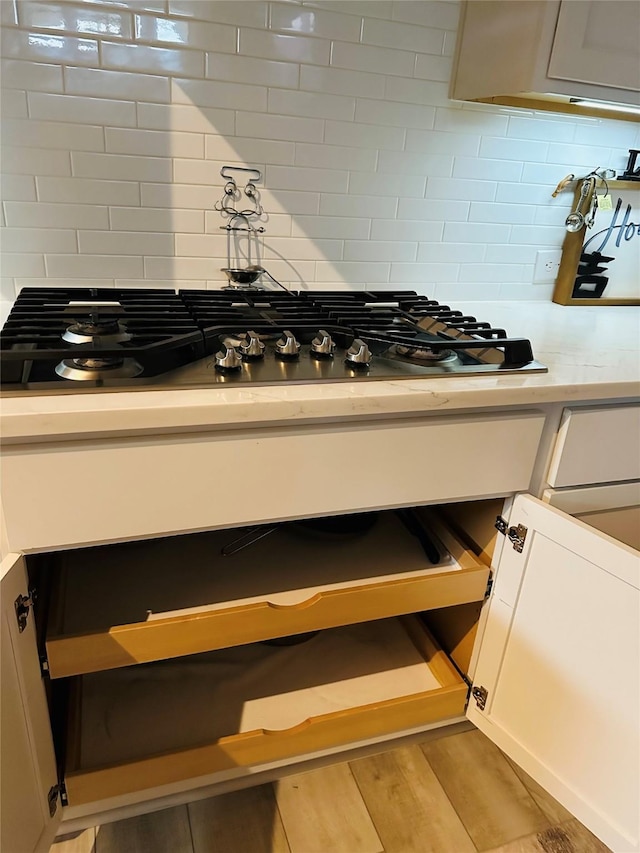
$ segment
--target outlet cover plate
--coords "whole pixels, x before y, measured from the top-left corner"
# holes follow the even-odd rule
[[[546,283],[555,282],[559,270],[562,253],[562,249],[552,250],[538,251],[534,268],[534,272],[533,283]]]

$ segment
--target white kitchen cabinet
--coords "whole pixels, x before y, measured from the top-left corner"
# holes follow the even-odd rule
[[[453,99],[480,101],[575,113],[598,114],[597,109],[576,103],[571,99],[585,99],[640,107],[640,4],[621,0],[527,0],[515,3],[510,0],[473,0],[463,4],[450,93]],[[619,111],[617,118],[630,118],[632,114]],[[612,117],[609,108],[603,115]]]
[[[489,602],[486,624],[478,643],[473,691],[483,709],[472,698],[466,715],[604,841],[618,853],[638,850],[637,802],[638,790],[637,765],[627,757],[637,755],[638,685],[638,634],[640,561],[638,553],[531,497],[517,497],[495,554],[495,579]],[[466,687],[434,643],[419,643],[435,678],[430,688],[385,702],[292,726],[265,736],[264,732],[240,734],[230,746],[227,741],[189,752],[192,780],[182,778],[182,791],[215,781],[209,769],[247,764],[252,771],[260,768],[255,761],[299,761],[318,730],[321,748],[399,735],[423,721],[459,719]],[[14,689],[17,678],[25,717],[5,725],[28,728],[28,738],[5,729],[2,736],[16,745],[12,763],[33,768],[40,785],[21,788],[21,815],[36,811],[44,834],[48,821],[43,804],[56,780],[51,778],[52,738],[46,715],[33,620],[30,615],[25,632],[19,633],[13,601],[28,590],[21,559],[14,559],[12,572],[5,568],[2,580],[3,630],[10,630],[15,666],[2,667],[2,691]],[[93,774],[69,773],[70,793],[80,789],[86,815],[94,814],[117,803],[123,805],[134,789],[138,801],[156,798],[176,789],[172,762],[181,762],[184,777],[184,749],[164,754],[138,755],[132,769],[116,763]],[[35,836],[21,848],[27,853],[40,849]],[[147,787],[154,778],[156,788],[135,791]],[[210,762],[213,753],[224,762]]]

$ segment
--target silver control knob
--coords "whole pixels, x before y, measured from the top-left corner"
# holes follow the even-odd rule
[[[275,347],[277,355],[284,357],[294,358],[299,356],[301,346],[296,339],[292,332],[288,330],[283,330],[283,337],[278,340]]]
[[[248,331],[245,339],[240,345],[239,349],[243,357],[247,359],[260,359],[264,357],[265,344],[260,340],[258,334],[254,331]]]
[[[372,358],[372,354],[368,346],[360,339],[354,339],[351,345],[346,352],[346,360],[348,363],[358,367],[367,367],[370,363]]]
[[[235,348],[227,342],[223,342],[224,349],[219,351],[215,355],[215,369],[221,372],[240,369],[242,365],[242,359]]]
[[[332,357],[337,346],[327,331],[320,329],[317,336],[312,340],[310,350],[311,354],[320,357]]]

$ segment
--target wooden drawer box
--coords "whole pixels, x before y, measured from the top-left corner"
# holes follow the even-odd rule
[[[428,560],[418,539],[408,531],[394,511],[378,513],[375,525],[363,536],[317,539],[294,524],[281,525],[276,531],[231,556],[221,557],[220,550],[243,531],[235,530],[81,550],[59,554],[57,576],[49,610],[46,649],[51,678],[71,676],[240,645],[258,641],[483,599],[490,570],[426,509],[416,513],[436,545],[441,558],[435,566]]]
[[[75,681],[65,778],[69,804],[74,806],[239,767],[254,767],[273,761],[421,726],[463,714],[467,692],[466,685],[417,617],[401,617],[323,631],[300,645],[283,647],[255,644],[175,660],[79,677]]]

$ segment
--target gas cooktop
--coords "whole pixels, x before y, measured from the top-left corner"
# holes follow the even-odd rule
[[[1,383],[2,393],[70,393],[137,389],[200,388],[216,386],[402,379],[459,375],[547,371],[534,358],[529,340],[508,337],[505,331],[411,291],[269,291],[251,287],[219,290],[99,289],[26,288],[21,291],[0,334]]]

